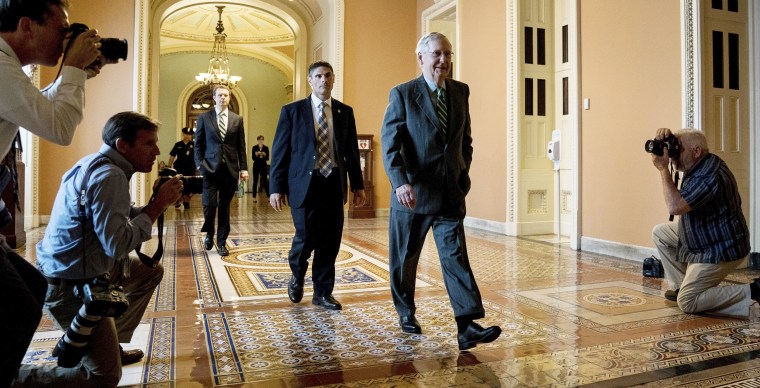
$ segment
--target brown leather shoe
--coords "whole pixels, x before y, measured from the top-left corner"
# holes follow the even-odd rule
[[[139,349],[131,350],[125,350],[120,346],[121,357],[121,361],[122,365],[127,365],[135,363],[140,361],[144,356],[143,351]]]

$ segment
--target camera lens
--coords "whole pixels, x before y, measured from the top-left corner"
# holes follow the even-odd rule
[[[663,155],[662,147],[662,143],[660,141],[654,140],[647,140],[644,147],[645,151],[656,155],[661,156]]]
[[[123,60],[127,60],[128,47],[128,43],[126,39],[108,38],[101,38],[100,42],[101,44],[101,52],[105,58],[111,61],[115,61],[119,59]]]

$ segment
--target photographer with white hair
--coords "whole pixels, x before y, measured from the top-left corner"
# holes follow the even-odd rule
[[[652,160],[661,177],[665,202],[671,215],[679,215],[679,221],[656,225],[653,230],[653,240],[663,264],[666,280],[674,285],[675,289],[666,291],[665,296],[668,300],[676,301],[680,309],[687,313],[697,313],[748,318],[751,300],[760,300],[760,285],[757,280],[747,285],[718,286],[722,280],[741,263],[750,251],[749,232],[741,207],[741,201],[735,177],[721,158],[709,152],[704,132],[694,129],[683,129],[672,133],[668,128],[659,128],[654,140],[647,142],[647,151],[652,152]],[[683,174],[682,187],[678,189],[668,168],[670,163]]]

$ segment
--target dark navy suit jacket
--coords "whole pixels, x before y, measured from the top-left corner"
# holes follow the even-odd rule
[[[287,194],[290,207],[301,207],[307,194],[316,162],[316,142],[314,117],[312,112],[311,95],[306,98],[283,106],[272,145],[270,172],[270,193]],[[355,120],[352,108],[332,98],[333,144],[337,165],[340,170],[344,204],[347,199],[347,176],[350,181],[351,191],[363,189],[363,181],[359,157]]]

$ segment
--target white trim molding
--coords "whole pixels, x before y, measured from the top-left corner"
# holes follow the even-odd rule
[[[583,236],[585,237],[581,237],[581,248],[584,252],[588,252],[606,255],[634,261],[643,262],[644,258],[648,257],[655,254],[656,250],[652,248],[620,243],[620,242],[597,239]]]
[[[682,18],[681,29],[682,53],[682,89],[683,93],[682,102],[682,127],[693,128],[701,128],[702,120],[701,53],[701,34],[700,29],[701,9],[699,0],[681,0],[681,14]]]
[[[504,229],[506,235],[517,236],[518,230],[516,215],[518,211],[518,187],[519,165],[518,152],[520,125],[519,103],[520,99],[519,79],[520,75],[520,17],[520,1],[508,1],[506,9],[506,67],[506,142],[505,147],[507,156],[506,161],[506,223]]]
[[[749,78],[749,103],[750,153],[750,198],[746,199],[749,205],[751,245],[757,253],[760,249],[760,168],[758,168],[760,161],[760,63],[758,56],[760,52],[760,4],[756,1],[748,1],[749,6],[748,13],[748,27],[749,67],[750,71]]]

